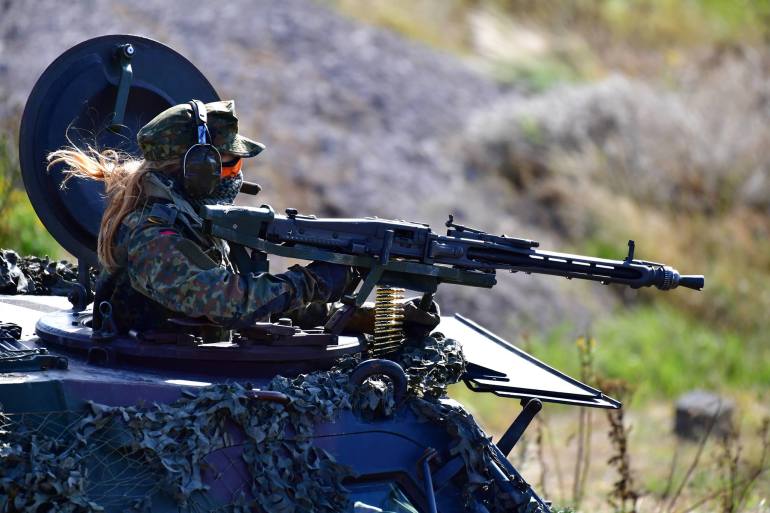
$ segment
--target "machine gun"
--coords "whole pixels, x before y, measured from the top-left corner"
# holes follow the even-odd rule
[[[699,290],[704,287],[704,277],[700,275],[681,275],[677,270],[664,264],[634,259],[634,242],[629,240],[629,251],[624,260],[613,260],[540,250],[538,241],[489,234],[454,223],[452,215],[446,223],[447,235],[438,235],[425,224],[374,218],[338,219],[301,215],[294,209],[287,209],[285,216],[276,214],[270,206],[259,207],[217,206],[203,206],[204,229],[212,235],[230,241],[233,258],[240,271],[267,271],[266,255],[270,254],[305,260],[318,260],[352,266],[363,272],[363,284],[344,296],[342,302],[350,306],[327,324],[326,328],[333,332],[341,330],[352,307],[361,306],[376,285],[401,287],[424,293],[422,305],[428,305],[439,283],[450,283],[489,288],[496,284],[495,271],[501,270],[552,275],[625,285],[635,288],[654,286],[661,290],[669,290],[679,286]],[[250,256],[245,248],[253,249]]]

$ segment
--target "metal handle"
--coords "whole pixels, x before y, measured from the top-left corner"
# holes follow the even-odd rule
[[[403,401],[407,392],[407,379],[403,368],[398,364],[392,361],[383,359],[369,359],[359,364],[350,375],[349,386],[352,390],[359,386],[368,378],[373,376],[382,375],[386,376],[392,380],[394,391],[394,398],[397,408]]]
[[[135,53],[135,48],[130,44],[125,44],[117,46],[117,55],[120,61],[121,71],[115,105],[113,118],[110,127],[111,130],[116,130],[123,125],[128,96],[129,91],[133,78],[133,71],[131,61]]]

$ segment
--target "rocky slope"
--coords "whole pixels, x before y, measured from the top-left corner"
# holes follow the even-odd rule
[[[235,97],[244,132],[266,143],[269,149],[247,168],[247,176],[264,184],[266,191],[259,199],[280,209],[295,205],[306,211],[338,215],[374,215],[428,222],[439,229],[448,212],[454,212],[459,222],[494,231],[545,239],[554,250],[560,240],[545,227],[536,227],[515,217],[514,186],[492,168],[469,165],[465,158],[476,147],[463,141],[468,121],[480,112],[495,111],[498,100],[515,101],[519,95],[501,92],[494,83],[466,68],[456,59],[406,41],[389,32],[356,23],[308,0],[268,1],[237,0],[196,4],[192,14],[188,3],[147,0],[140,3],[121,0],[71,2],[7,0],[0,5],[0,116],[7,121],[18,115],[30,89],[46,65],[67,48],[84,39],[107,33],[138,33],[164,42],[191,59],[208,77],[223,97]],[[597,287],[545,277],[501,276],[501,284],[491,292],[446,286],[440,297],[445,310],[460,310],[510,335],[523,326],[542,328],[558,320],[583,322],[612,302],[611,295]]]

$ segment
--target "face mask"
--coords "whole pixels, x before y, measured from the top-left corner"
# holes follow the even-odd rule
[[[209,204],[232,204],[240,190],[243,180],[243,176],[240,172],[234,175],[234,176],[222,178],[213,192],[204,199],[204,203]]]

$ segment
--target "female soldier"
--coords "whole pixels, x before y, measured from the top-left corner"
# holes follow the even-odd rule
[[[100,152],[90,147],[84,151],[73,146],[49,154],[49,167],[63,162],[70,176],[104,181],[108,203],[101,221],[97,251],[102,270],[97,283],[95,305],[107,299],[113,306],[113,317],[120,332],[168,329],[167,318],[183,316],[207,319],[228,328],[244,326],[276,314],[290,311],[312,302],[330,302],[340,298],[351,278],[351,268],[316,261],[307,266],[294,266],[282,274],[237,275],[230,264],[226,242],[204,235],[197,208],[206,203],[232,203],[242,184],[241,159],[256,156],[265,146],[239,134],[233,101],[221,101],[205,104],[195,101],[172,107],[159,114],[138,132],[137,139],[144,158],[135,161],[110,150]],[[199,176],[191,159],[202,157],[216,165],[215,181]],[[95,330],[100,322],[95,311]]]

